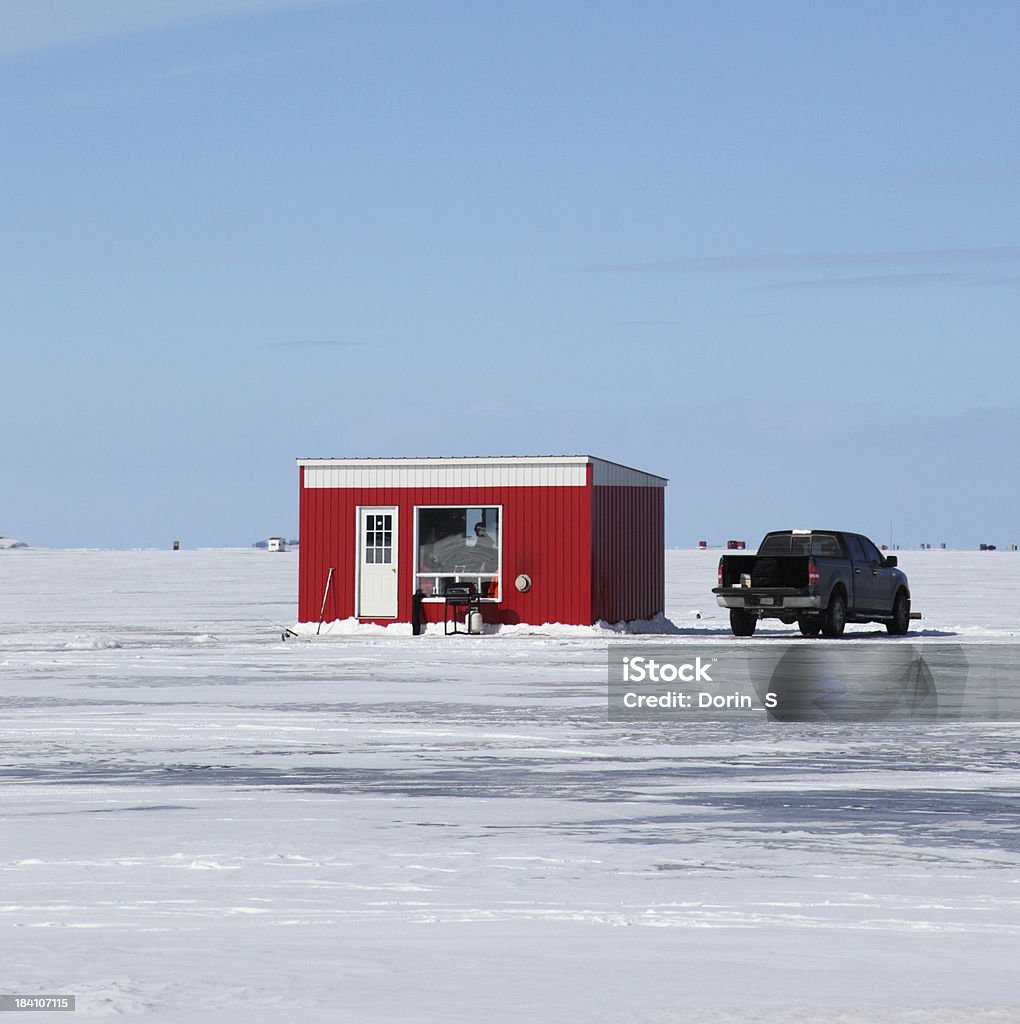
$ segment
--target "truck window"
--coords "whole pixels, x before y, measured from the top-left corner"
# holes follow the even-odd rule
[[[816,533],[812,534],[804,533],[776,533],[767,535],[758,549],[758,556],[782,556],[791,555],[806,556],[811,555],[823,557],[844,557],[838,538],[834,534]]]
[[[882,562],[882,556],[872,542],[863,536],[859,538],[868,562]]]
[[[811,538],[811,555],[822,557],[844,557],[838,540],[834,535],[826,534],[813,534]]]
[[[787,555],[791,553],[791,535],[788,533],[779,533],[775,534],[770,534],[765,537],[757,552],[759,556],[776,556]]]
[[[868,560],[858,538],[853,535],[847,535],[846,538],[852,561],[865,564]]]

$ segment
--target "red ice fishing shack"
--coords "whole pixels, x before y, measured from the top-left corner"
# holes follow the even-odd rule
[[[590,624],[650,619],[664,610],[664,478],[590,456],[446,458],[300,459],[299,621],[312,622],[351,619],[376,623],[412,622],[416,592],[423,621],[444,621],[449,588],[470,589],[486,622],[504,624]]]

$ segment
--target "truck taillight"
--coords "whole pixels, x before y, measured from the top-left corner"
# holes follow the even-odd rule
[[[820,578],[818,569],[816,563],[811,559],[808,566],[808,585],[815,585],[819,583]]]
[[[718,581],[717,585],[721,587],[724,586],[724,580],[723,561],[721,557],[718,566],[718,570],[717,577]]]

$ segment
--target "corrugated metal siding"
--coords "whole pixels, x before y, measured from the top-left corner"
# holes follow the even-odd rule
[[[333,584],[327,597],[325,612],[326,621],[351,617],[354,611],[354,583],[356,576],[356,506],[349,503],[347,491],[302,488],[300,500],[299,593],[299,621],[318,621],[330,567],[335,569]]]
[[[667,483],[666,479],[621,465],[592,457],[592,482],[595,487],[610,486],[643,487],[665,487]]]
[[[326,609],[326,621],[352,617],[355,611],[356,551],[356,511],[359,506],[397,506],[400,535],[398,559],[398,621],[410,622],[414,574],[414,507],[430,505],[502,506],[502,588],[500,604],[482,605],[483,616],[490,622],[541,624],[547,622],[590,625],[592,585],[590,488],[583,486],[540,487],[527,485],[512,487],[446,487],[332,488],[302,486],[300,500],[299,621],[317,622],[329,567],[337,569]],[[515,577],[526,572],[533,580],[532,591],[523,595],[514,588]],[[429,621],[442,620],[443,604],[425,604]],[[313,467],[303,466],[304,484]]]
[[[456,464],[438,461],[433,464],[423,461],[415,465],[397,462],[303,465],[303,487],[315,489],[458,488],[511,487],[584,487],[586,478],[586,463],[547,461],[539,463],[510,463],[504,464],[463,462]]]
[[[664,490],[660,487],[601,486],[592,488],[592,612],[594,621],[603,620],[613,622],[650,618],[664,610]]]

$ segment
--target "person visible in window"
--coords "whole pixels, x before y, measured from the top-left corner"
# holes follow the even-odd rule
[[[497,567],[497,554],[495,541],[488,534],[484,523],[479,522],[474,525],[475,540],[474,545],[480,566],[478,571],[485,572],[493,572]]]

